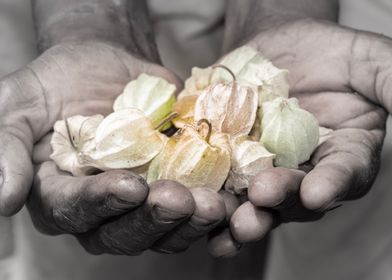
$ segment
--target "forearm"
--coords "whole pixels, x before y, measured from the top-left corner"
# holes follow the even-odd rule
[[[32,0],[33,4],[33,13],[36,25],[39,49],[42,51],[50,47],[61,43],[73,41],[101,41],[122,46],[128,49],[131,53],[156,62],[159,58],[154,38],[152,26],[149,20],[149,16],[146,1],[142,0],[36,0]]]
[[[224,49],[227,50],[234,47],[243,42],[251,38],[258,33],[262,31],[285,23],[289,21],[311,18],[324,20],[337,21],[339,7],[338,0],[245,0],[241,1],[233,0],[228,0],[226,15],[226,25],[224,37]]]

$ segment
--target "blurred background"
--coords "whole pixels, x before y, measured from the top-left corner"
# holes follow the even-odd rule
[[[388,133],[383,150],[381,171],[374,186],[368,195],[359,201],[346,203],[343,207],[329,214],[322,220],[314,223],[288,224],[280,227],[273,232],[268,252],[265,280],[290,279],[392,279],[392,195],[390,167],[392,163],[392,122],[388,120]],[[118,279],[151,279],[151,268],[164,279],[207,279],[199,277],[210,273],[212,279],[261,279],[263,272],[261,268],[265,260],[263,252],[265,248],[264,242],[245,248],[240,256],[232,260],[215,260],[208,256],[203,240],[183,254],[172,256],[160,255],[148,252],[139,257],[90,256],[69,236],[47,237],[35,231],[27,214],[24,210],[13,218],[0,218],[0,279],[22,280],[77,279],[83,280]],[[149,4],[156,31],[158,44],[164,64],[183,78],[188,76],[192,66],[206,66],[211,64],[220,56],[220,52],[225,4],[225,0],[150,0]],[[37,54],[30,0],[0,0],[0,76],[4,76],[31,61]],[[367,30],[392,36],[392,0],[340,0],[340,24],[363,30]]]

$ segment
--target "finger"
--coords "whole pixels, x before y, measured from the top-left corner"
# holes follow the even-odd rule
[[[229,228],[223,228],[221,229],[217,229],[212,231],[209,236],[208,245],[208,250],[211,255],[215,257],[226,257],[224,258],[232,257],[238,254],[242,245],[236,241],[233,237],[231,233]]]
[[[223,199],[225,205],[226,211],[226,216],[224,220],[222,221],[221,225],[228,225],[232,216],[236,210],[240,205],[240,202],[237,197],[233,194],[224,190],[220,190],[219,193]]]
[[[73,177],[64,172],[59,171],[54,162],[46,162],[38,168],[31,194],[28,201],[28,207],[34,223],[40,231],[51,234],[64,233],[81,233],[95,228],[109,218],[119,215],[141,205],[147,197],[149,189],[147,183],[139,176],[128,171],[117,170],[105,172],[95,176],[77,177]]]
[[[28,142],[23,142],[20,137],[12,134],[4,133],[0,133],[0,215],[9,216],[19,211],[24,204],[30,189],[33,179],[33,168],[31,160],[31,147],[28,146]]]
[[[383,131],[368,131],[357,129],[343,129],[334,132],[333,135],[316,150],[312,158],[312,164],[316,167],[308,173],[303,180],[300,189],[300,197],[302,202],[305,207],[311,210],[324,211],[334,206],[337,201],[359,198],[366,193],[374,180],[379,167],[379,160],[383,136]]]
[[[219,194],[208,188],[194,188],[190,190],[195,201],[196,207],[194,212],[190,219],[168,234],[154,244],[153,248],[157,251],[166,253],[179,252],[186,250],[192,243],[204,236],[214,228],[222,221],[226,218],[226,208],[224,200]]]
[[[102,225],[98,230],[79,236],[79,241],[89,253],[98,254],[106,253],[115,254],[136,255],[151,247],[154,243],[191,216],[195,209],[195,202],[189,190],[177,182],[165,180],[161,180],[152,183],[150,186],[150,193],[144,205],[136,210],[117,219]]]
[[[49,133],[43,137],[40,141],[35,144],[34,143],[33,157],[33,161],[34,165],[42,164],[42,163],[47,161],[51,161],[50,156],[52,152],[52,148],[50,144],[50,143],[53,133]]]
[[[15,72],[11,75],[4,78],[0,81],[0,110],[1,114],[0,123],[0,215],[11,215],[15,213],[24,205],[32,184],[33,178],[33,166],[31,160],[31,156],[34,142],[45,134],[51,121],[47,112],[45,105],[49,101],[45,99],[45,95],[41,85],[34,75],[33,71],[28,69]]]
[[[248,191],[248,198],[252,203],[254,205],[258,207],[279,208],[285,208],[295,202],[301,182],[306,173],[302,171],[278,167],[277,168],[273,168],[262,171],[253,179]]]
[[[251,202],[246,202],[240,206],[233,215],[231,219],[230,228],[233,236],[236,241],[240,243],[253,242],[260,240],[273,228],[274,224],[274,219],[272,213],[268,212],[264,209],[256,207]]]

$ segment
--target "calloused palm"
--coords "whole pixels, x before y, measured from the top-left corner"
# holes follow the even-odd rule
[[[341,201],[359,198],[369,190],[378,172],[380,157],[385,131],[387,112],[392,110],[392,40],[383,36],[341,27],[333,23],[310,20],[302,20],[278,26],[262,32],[247,43],[256,48],[279,67],[289,69],[290,96],[298,98],[301,106],[315,115],[319,121],[320,125],[334,130],[330,138],[318,147],[302,171],[282,168],[275,168],[261,172],[255,179],[248,192],[249,202],[242,205],[232,217],[231,228],[236,241],[245,242],[260,239],[274,226],[281,222],[312,220],[320,218],[325,211],[333,209]],[[243,222],[245,216],[254,221],[253,226]]]

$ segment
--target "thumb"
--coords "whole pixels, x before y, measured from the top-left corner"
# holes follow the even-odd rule
[[[33,178],[33,168],[31,157],[33,144],[38,137],[40,137],[39,132],[43,130],[44,124],[43,120],[47,119],[45,107],[42,101],[42,89],[33,74],[31,70],[23,70],[6,77],[0,81],[0,110],[1,114],[0,121],[0,215],[9,216],[14,214],[22,208],[29,192]]]

